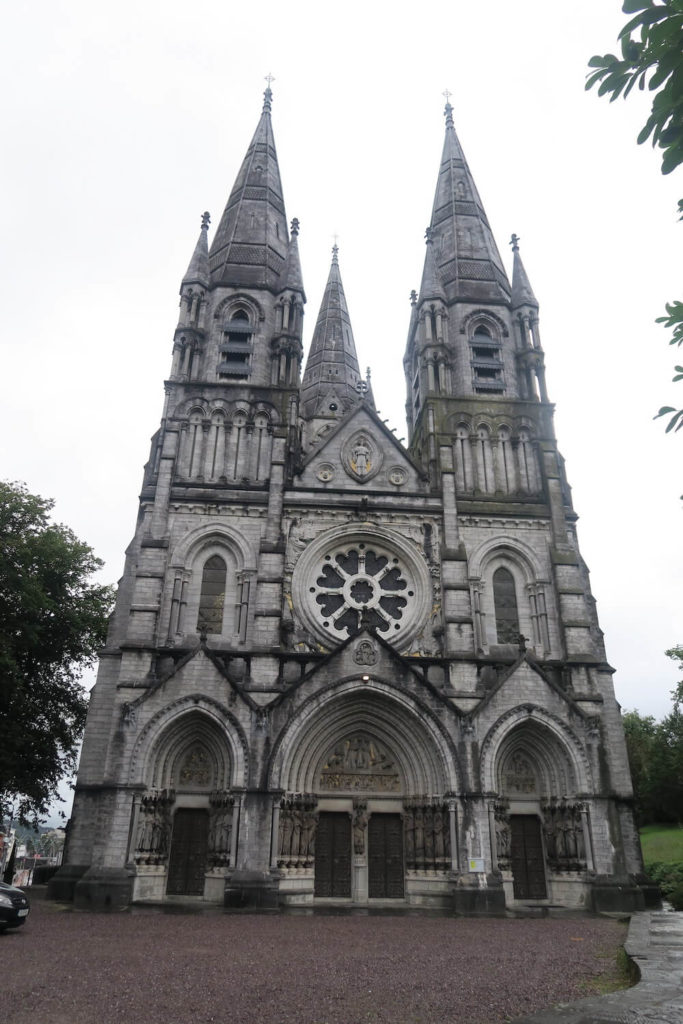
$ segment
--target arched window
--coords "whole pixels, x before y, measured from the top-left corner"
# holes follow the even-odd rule
[[[222,630],[223,613],[225,597],[227,566],[223,558],[217,555],[212,555],[206,562],[203,569],[197,625],[198,633],[215,634],[220,634]]]
[[[497,638],[497,643],[517,643],[520,632],[515,582],[512,574],[506,567],[500,567],[493,573],[493,591]]]

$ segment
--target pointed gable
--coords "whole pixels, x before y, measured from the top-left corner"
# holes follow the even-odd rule
[[[374,491],[389,491],[397,494],[424,490],[426,478],[396,437],[384,424],[374,410],[363,401],[354,407],[346,417],[324,434],[319,444],[309,456],[295,482],[297,486],[320,488],[321,484],[330,488],[342,488],[346,491],[356,488],[361,492]]]

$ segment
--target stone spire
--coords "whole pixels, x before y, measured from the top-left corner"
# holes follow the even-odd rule
[[[306,301],[298,247],[299,221],[295,217],[291,223],[291,237],[285,264],[281,276],[280,287],[281,291],[289,290],[300,293],[304,302]]]
[[[442,280],[436,262],[434,250],[433,230],[430,226],[425,233],[426,245],[425,262],[419,296],[419,302],[438,299],[446,302],[446,297]]]
[[[335,243],[332,252],[332,262],[311,345],[306,364],[302,387],[302,410],[305,417],[325,416],[331,413],[339,415],[357,401],[363,392],[362,382],[349,315],[338,264],[338,248]],[[331,404],[335,404],[335,409],[330,409]]]
[[[434,252],[434,259],[449,303],[459,300],[482,302],[508,302],[510,298],[510,286],[480,198],[455,130],[452,105],[448,101],[445,108],[446,130],[430,225]],[[430,259],[429,245],[425,263]]]
[[[519,237],[513,233],[511,240],[513,252],[512,297],[512,309],[517,309],[523,306],[528,306],[538,310],[538,302],[534,294],[524,267],[519,250]]]
[[[219,224],[210,250],[209,259],[212,285],[229,285],[239,287],[264,287],[278,292],[288,253],[289,241],[281,181],[271,122],[272,91],[269,84],[264,93],[263,110],[256,130],[241,167]]]
[[[209,283],[208,233],[210,218],[209,212],[204,212],[199,236],[190,262],[181,284],[181,294],[185,285],[199,285],[207,289]]]

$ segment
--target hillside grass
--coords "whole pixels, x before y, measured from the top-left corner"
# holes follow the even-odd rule
[[[683,863],[683,827],[676,825],[647,825],[640,830],[640,835],[644,862],[646,869],[650,864],[659,863]]]

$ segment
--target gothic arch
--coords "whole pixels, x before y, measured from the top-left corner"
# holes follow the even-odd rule
[[[240,724],[227,708],[208,697],[195,694],[178,699],[157,712],[143,728],[132,752],[129,767],[129,783],[154,788],[177,788],[174,774],[180,771],[184,757],[195,743],[206,751],[212,781],[202,788],[226,789],[246,785],[248,768],[248,744]]]
[[[461,790],[460,770],[456,753],[439,724],[426,709],[408,695],[379,680],[363,684],[355,679],[344,681],[308,699],[289,722],[275,743],[268,773],[268,787],[293,792],[315,792],[320,790],[319,779],[321,770],[329,754],[349,737],[359,734],[369,737],[394,758],[403,795],[440,795]]]
[[[471,337],[478,325],[486,326],[492,330],[492,336],[497,337],[504,338],[508,337],[509,332],[505,323],[497,314],[489,310],[480,309],[476,309],[463,318],[461,325],[461,332]]]
[[[246,311],[250,317],[250,322],[255,326],[258,321],[265,319],[265,314],[263,308],[251,294],[241,293],[237,293],[225,297],[216,307],[214,314],[214,320],[218,322],[229,320],[234,313],[242,309]]]
[[[229,552],[236,564],[238,570],[256,568],[256,556],[246,538],[235,530],[223,524],[219,528],[211,522],[187,533],[179,540],[169,560],[170,567],[191,568],[203,553],[214,547],[221,548]]]
[[[529,640],[538,655],[548,655],[552,648],[549,626],[549,610],[552,606],[553,594],[546,573],[535,552],[528,546],[515,538],[493,538],[483,543],[473,554],[470,561],[470,575],[475,610],[475,624],[478,646],[484,651],[490,644],[514,642],[508,637],[503,638],[499,635],[501,623],[496,604],[495,576],[498,569],[505,569],[513,578],[519,632]]]
[[[506,788],[505,771],[515,753],[522,752],[533,763],[539,786],[538,798],[572,796],[593,791],[593,781],[590,763],[582,743],[569,725],[550,712],[535,705],[527,704],[510,709],[492,725],[482,743],[480,769],[482,789],[486,792],[502,794]]]

